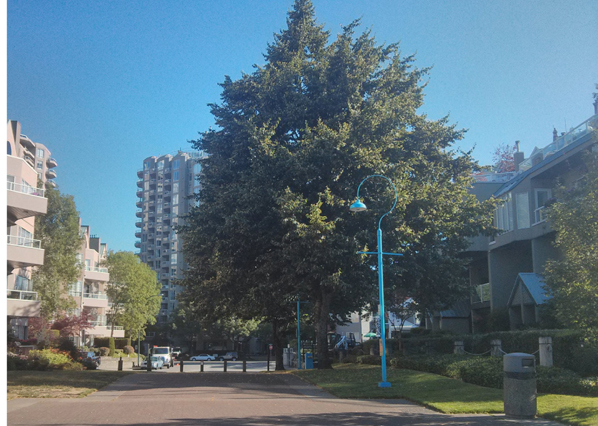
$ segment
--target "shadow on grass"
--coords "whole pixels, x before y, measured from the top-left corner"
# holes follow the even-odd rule
[[[26,386],[49,386],[83,388],[100,388],[132,373],[128,372],[108,371],[70,371],[66,370],[50,371],[30,371],[7,371],[7,386],[17,386],[21,387]]]

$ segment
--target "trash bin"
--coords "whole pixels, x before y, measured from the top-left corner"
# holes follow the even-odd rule
[[[535,359],[534,355],[522,353],[513,353],[504,355],[503,362],[504,415],[522,418],[532,418],[536,416],[537,410],[537,400]]]
[[[313,354],[311,353],[306,353],[305,356],[305,369],[313,369]]]

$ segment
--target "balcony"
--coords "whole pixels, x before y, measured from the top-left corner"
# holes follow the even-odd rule
[[[37,292],[7,289],[7,316],[24,317],[39,317],[41,303],[38,299]]]
[[[472,303],[482,303],[490,301],[491,291],[489,283],[485,283],[474,287],[474,291],[472,295],[472,300],[471,298]]]
[[[143,180],[141,179],[137,181],[137,187],[139,188],[143,188]]]
[[[143,207],[143,200],[138,200],[136,203],[136,207],[141,208]]]
[[[43,265],[44,257],[44,251],[41,247],[41,241],[22,237],[8,235],[7,238],[7,263],[9,271],[16,268],[22,268],[30,266],[39,266]]]
[[[140,209],[136,211],[136,217],[141,218],[142,218],[144,214],[142,209]]]
[[[51,180],[47,180],[46,183],[47,188],[48,186],[54,188],[58,188],[58,184],[55,182]]]
[[[138,238],[142,238],[142,232],[135,232],[135,237]]]
[[[46,178],[49,179],[53,179],[57,177],[57,175],[55,171],[51,169],[48,169],[46,172]]]
[[[534,210],[534,221],[533,225],[535,225],[543,222],[547,220],[547,210],[545,206],[543,206]]]
[[[139,169],[137,172],[137,176],[140,178],[143,178],[144,171],[143,169]]]
[[[92,267],[86,266],[84,273],[84,278],[91,281],[108,282],[109,278],[108,268]]]
[[[31,150],[35,149],[35,145],[34,143],[28,136],[21,134],[20,137],[20,141],[21,145],[28,149],[32,149]]]
[[[143,222],[142,220],[138,220],[137,222],[136,220],[135,226],[139,228],[142,228],[143,226]]]
[[[48,168],[52,168],[57,167],[57,161],[53,158],[51,157],[47,159],[46,164]]]
[[[97,337],[110,337],[112,332],[112,327],[106,323],[102,325],[98,324],[94,324],[92,321],[93,328],[86,331],[86,335],[93,335]],[[124,330],[122,326],[114,326],[114,330],[113,337],[124,337],[125,335]]]
[[[143,198],[143,190],[140,190],[136,191],[136,196],[139,198]]]
[[[134,245],[136,248],[140,248],[141,247],[141,243],[140,241],[136,241]]]
[[[28,185],[18,184],[11,182],[7,182],[7,218],[9,225],[14,225],[18,220],[39,215],[47,214],[47,200],[44,196],[45,194],[45,189],[35,188]]]
[[[83,303],[85,307],[89,307],[106,308],[108,307],[108,297],[105,293],[97,292],[95,293],[83,293]]]

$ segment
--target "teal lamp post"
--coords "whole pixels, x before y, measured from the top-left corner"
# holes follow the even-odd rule
[[[383,271],[383,255],[389,255],[400,256],[403,254],[391,253],[384,253],[382,247],[382,234],[380,226],[383,218],[393,211],[397,202],[397,194],[396,187],[390,179],[382,175],[369,175],[358,185],[356,201],[350,207],[350,211],[357,212],[368,210],[366,206],[359,198],[359,191],[363,183],[367,180],[374,177],[379,177],[387,180],[393,188],[395,197],[394,202],[390,210],[379,218],[377,237],[378,252],[357,252],[361,254],[374,254],[378,256],[378,270],[379,292],[380,316],[381,323],[382,357],[381,363],[382,371],[382,380],[377,386],[384,388],[391,387],[391,383],[387,381],[386,366],[386,332],[385,319],[384,296]]]

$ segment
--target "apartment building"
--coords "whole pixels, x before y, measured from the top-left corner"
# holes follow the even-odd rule
[[[134,235],[138,238],[135,245],[139,250],[136,254],[157,273],[158,280],[162,283],[162,304],[157,319],[158,323],[167,323],[177,304],[176,298],[182,289],[175,281],[182,278],[185,264],[182,252],[182,244],[175,231],[176,225],[182,224],[181,216],[186,214],[195,203],[191,196],[199,191],[199,179],[200,165],[197,160],[202,156],[197,152],[190,153],[179,151],[172,155],[154,156],[147,158],[143,161],[143,168],[137,172],[138,177],[137,186],[137,231]]]
[[[34,239],[34,222],[36,216],[43,215],[47,212],[47,201],[42,183],[38,188],[38,178],[47,184],[52,185],[51,179],[57,175],[52,169],[57,165],[55,160],[50,157],[50,152],[41,144],[37,144],[21,133],[21,124],[17,121],[8,121],[7,128],[7,313],[10,328],[15,336],[21,339],[28,339],[28,320],[32,317],[38,317],[40,313],[40,302],[31,279],[32,268],[44,264],[44,250],[39,240]]]
[[[124,337],[123,327],[114,325],[114,331],[108,320],[108,315],[112,305],[106,293],[106,289],[109,279],[109,273],[103,262],[107,261],[108,251],[107,244],[102,242],[98,236],[91,234],[90,226],[80,225],[81,247],[77,255],[77,260],[81,268],[79,279],[69,287],[69,294],[74,300],[76,305],[75,314],[86,313],[90,315],[90,322],[94,327],[85,331],[76,341],[92,346],[95,337],[110,337],[113,331],[112,337]]]
[[[593,136],[598,128],[598,102],[594,102],[594,115],[579,125],[559,135],[554,129],[552,141],[542,148],[535,148],[529,157],[525,159],[523,153],[517,152],[515,156],[516,172],[503,174],[487,173],[478,174],[472,191],[480,199],[496,197],[503,201],[495,213],[495,226],[503,231],[499,235],[489,238],[480,236],[473,239],[466,256],[470,258],[469,274],[470,282],[474,290],[469,302],[471,311],[464,309],[469,315],[462,314],[461,320],[469,323],[469,329],[475,332],[475,320],[485,316],[498,309],[508,309],[511,330],[540,321],[539,307],[548,299],[543,288],[542,274],[547,260],[560,258],[561,254],[554,245],[555,233],[547,219],[547,206],[556,201],[554,190],[559,185],[573,187],[583,184],[586,171],[582,159],[585,152],[598,152],[598,146]],[[433,321],[435,328],[451,328],[442,326],[443,319],[451,318],[451,309],[437,314]]]

